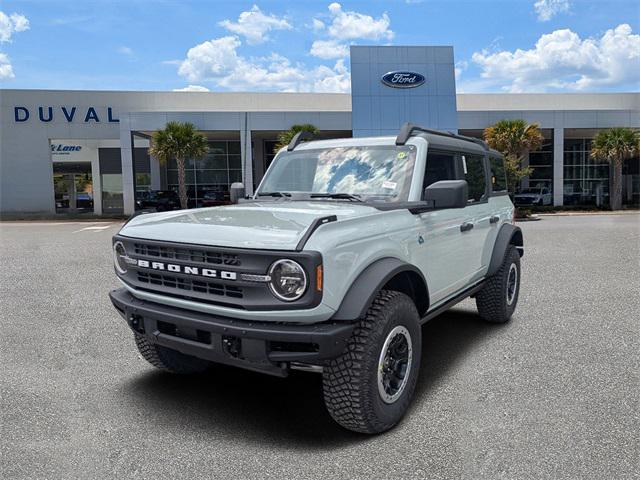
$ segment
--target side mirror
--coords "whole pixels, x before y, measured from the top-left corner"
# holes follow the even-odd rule
[[[241,198],[245,198],[245,188],[242,182],[233,182],[230,187],[230,200],[232,204],[237,204]]]
[[[424,200],[432,205],[433,209],[458,208],[463,208],[467,206],[468,194],[468,183],[464,180],[448,180],[435,182],[424,189]]]

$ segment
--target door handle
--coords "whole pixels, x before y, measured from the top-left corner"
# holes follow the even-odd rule
[[[461,225],[460,226],[460,231],[463,232],[468,231],[474,228],[474,224],[469,222],[466,222]]]
[[[499,222],[500,219],[499,216],[491,216],[489,220],[490,224],[494,224],[498,222]]]

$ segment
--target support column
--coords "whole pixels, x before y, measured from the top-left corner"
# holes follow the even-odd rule
[[[529,153],[527,153],[527,154],[522,160],[521,164],[523,168],[524,168],[528,167],[530,162],[529,157]],[[521,183],[521,187],[524,188],[528,188],[529,186],[529,176],[527,176],[522,178]]]
[[[150,155],[150,186],[151,190],[162,190],[161,183],[161,169],[160,162],[154,157]]]
[[[554,206],[562,206],[564,202],[564,128],[554,128],[553,133],[554,137],[553,148],[554,146],[553,157],[553,202]]]
[[[93,202],[94,214],[99,215],[103,215],[102,206],[102,189],[100,172],[99,151],[99,147],[96,151],[95,158],[92,158],[91,163],[92,182],[93,196]]]
[[[120,136],[121,158],[122,177],[123,187],[123,193],[124,215],[131,215],[135,213],[135,196],[134,187],[133,164],[133,140],[130,128],[129,118],[125,115],[121,115],[120,122]]]
[[[245,187],[245,191],[247,195],[253,195],[253,163],[251,143],[252,143],[251,132],[249,124],[248,113],[245,112],[242,120],[242,126],[240,132],[241,149],[242,169],[242,175],[243,183]]]

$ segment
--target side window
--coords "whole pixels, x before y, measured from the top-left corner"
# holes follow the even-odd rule
[[[491,172],[491,179],[493,192],[502,192],[507,191],[507,187],[505,167],[503,159],[496,157],[489,157],[489,161]]]
[[[428,152],[425,170],[423,189],[438,181],[445,180],[456,180],[455,163],[456,159],[454,153],[440,152]]]
[[[462,155],[464,178],[468,184],[468,202],[472,203],[480,201],[485,196],[486,190],[486,180],[483,157],[478,155],[468,155]]]

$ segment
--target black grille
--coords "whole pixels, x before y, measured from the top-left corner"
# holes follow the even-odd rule
[[[134,243],[135,255],[191,262],[196,262],[217,265],[240,266],[241,262],[239,256],[234,254],[187,248],[150,245],[139,243]]]
[[[188,279],[168,275],[142,272],[138,271],[138,282],[182,290],[228,297],[235,298],[243,298],[243,292],[241,288],[213,282]]]

